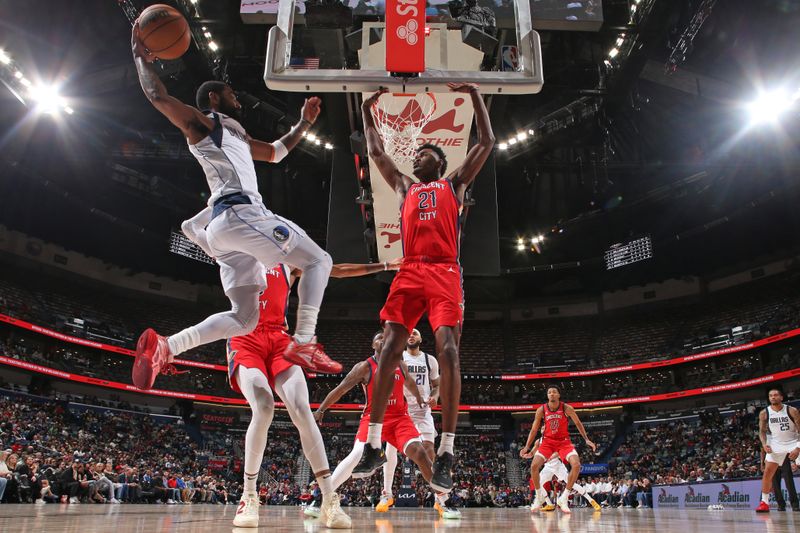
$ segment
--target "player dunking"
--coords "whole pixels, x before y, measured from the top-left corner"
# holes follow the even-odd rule
[[[355,386],[361,384],[366,396],[366,402],[352,452],[335,468],[332,478],[332,485],[335,490],[352,476],[360,478],[372,475],[375,470],[357,475],[353,470],[362,454],[366,443],[371,411],[375,407],[374,398],[374,387],[383,345],[384,331],[374,334],[372,345],[374,352],[369,358],[356,364],[338,386],[331,391],[322,402],[313,416],[320,422],[327,409]],[[392,387],[385,411],[385,423],[382,427],[381,439],[401,451],[417,465],[426,481],[431,485],[432,471],[432,463],[422,444],[419,432],[408,414],[408,404],[404,391],[409,391],[419,406],[425,402],[415,382],[407,378],[408,370],[404,362],[394,369],[392,379]],[[443,507],[447,495],[435,490],[437,503]]]
[[[763,450],[766,454],[764,471],[762,479],[762,490],[761,501],[755,511],[761,513],[769,513],[769,495],[772,484],[772,478],[788,454],[790,460],[795,461],[800,454],[800,442],[798,432],[800,425],[800,412],[797,408],[783,404],[783,393],[778,389],[770,389],[768,394],[769,404],[759,415],[759,436]],[[771,435],[771,441],[767,443],[767,429]]]
[[[407,365],[409,379],[412,379],[419,389],[425,403],[421,406],[416,403],[409,389],[405,390],[409,414],[420,434],[424,448],[432,463],[435,459],[435,439],[437,435],[432,415],[432,408],[438,403],[439,391],[439,368],[437,359],[421,350],[422,338],[419,330],[413,329],[408,339],[406,349],[403,353],[403,362]],[[394,473],[398,463],[397,450],[393,445],[387,443],[385,453],[387,461],[383,466],[383,477],[384,489],[379,504],[375,507],[376,512],[387,512],[395,503],[393,492]],[[456,519],[461,517],[460,511],[455,508],[441,506],[438,501],[433,505],[443,519]]]
[[[557,386],[553,385],[547,388],[548,402],[537,409],[534,422],[525,445],[520,451],[520,456],[524,458],[533,458],[531,466],[531,477],[533,485],[536,490],[536,497],[530,511],[535,512],[541,509],[546,494],[540,483],[539,474],[543,465],[555,451],[563,461],[569,462],[571,467],[567,481],[566,488],[558,498],[557,504],[563,513],[570,513],[568,502],[568,498],[580,473],[580,460],[578,454],[570,440],[568,430],[569,418],[573,421],[581,435],[592,450],[596,452],[596,446],[588,437],[584,427],[574,409],[570,406],[560,401],[560,390]],[[541,427],[544,421],[544,431],[541,444],[535,454],[529,451]]]
[[[320,372],[340,372],[341,365],[331,360],[314,340],[317,318],[332,264],[331,258],[295,224],[272,213],[265,208],[258,190],[254,161],[278,162],[295,146],[320,113],[320,100],[315,97],[306,99],[301,112],[302,118],[283,138],[271,144],[250,138],[236,119],[241,108],[231,87],[221,82],[204,82],[197,91],[196,103],[199,109],[184,104],[169,94],[151,64],[155,57],[140,43],[138,22],[132,31],[132,50],[141,86],[149,102],[185,135],[190,150],[204,170],[211,193],[209,200],[210,222],[207,227],[207,238],[211,253],[219,265],[222,286],[231,303],[231,310],[210,316],[202,322],[167,338],[148,328],[138,339],[132,376],[134,384],[141,389],[151,388],[156,377],[178,354],[202,344],[251,332],[258,323],[258,298],[265,285],[261,264],[271,267],[282,261],[303,269],[304,274],[299,284],[299,308],[294,337],[287,348],[286,357],[292,362]]]
[[[371,113],[371,107],[386,90],[382,88],[362,103],[362,113],[369,154],[400,202],[402,237],[404,256],[403,264],[394,279],[380,317],[384,324],[385,340],[375,381],[375,396],[364,454],[353,472],[366,473],[377,470],[386,460],[380,445],[383,419],[393,380],[392,376],[402,358],[402,353],[411,331],[426,310],[435,336],[436,351],[440,366],[440,400],[442,407],[442,436],[433,468],[432,488],[441,492],[448,492],[452,487],[453,448],[461,387],[458,350],[464,305],[459,252],[460,244],[459,217],[466,189],[472,183],[491,152],[495,141],[487,111],[477,85],[450,83],[449,87],[453,92],[469,93],[474,107],[477,127],[477,142],[469,150],[462,165],[445,175],[447,164],[443,151],[437,146],[426,144],[419,147],[412,171],[420,181],[416,184],[412,178],[401,173],[386,152]]]

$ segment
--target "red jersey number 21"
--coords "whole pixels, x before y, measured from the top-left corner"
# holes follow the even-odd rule
[[[418,210],[424,210],[430,208],[436,208],[436,191],[422,191],[419,195],[419,199]]]

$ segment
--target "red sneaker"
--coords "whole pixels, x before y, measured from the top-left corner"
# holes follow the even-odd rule
[[[144,390],[152,388],[156,377],[162,369],[169,364],[169,347],[165,337],[158,335],[154,330],[149,328],[142,333],[138,340],[135,354],[136,358],[133,366],[132,375],[133,384],[138,388]]]
[[[769,505],[762,500],[757,507],[756,510],[757,513],[766,513],[770,512],[770,508]]]
[[[333,360],[324,352],[324,347],[316,342],[315,336],[310,343],[299,344],[293,339],[284,351],[284,358],[291,363],[298,365],[313,372],[334,374],[342,372],[342,364]]]

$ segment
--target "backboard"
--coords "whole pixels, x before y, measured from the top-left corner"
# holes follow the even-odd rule
[[[437,22],[441,17],[428,17],[424,28],[418,28],[425,41],[425,67],[418,75],[391,73],[386,70],[385,49],[386,21],[381,19],[364,22],[360,34],[355,34],[359,56],[358,65],[320,62],[318,56],[311,63],[294,49],[295,10],[295,0],[279,0],[277,24],[269,30],[264,78],[269,89],[293,92],[331,92],[370,93],[383,86],[396,93],[446,93],[448,82],[473,82],[479,84],[484,94],[524,94],[539,93],[543,83],[541,51],[538,33],[532,30],[530,4],[527,0],[514,0],[515,30],[511,43],[500,43],[497,50],[490,51],[502,57],[489,66],[482,60],[487,42],[493,43],[493,36],[483,32],[481,27],[456,21]],[[462,58],[466,49],[478,54],[477,66],[463,68]],[[344,55],[344,43],[338,45],[339,50],[329,51],[337,59]],[[404,28],[389,28],[392,35]]]

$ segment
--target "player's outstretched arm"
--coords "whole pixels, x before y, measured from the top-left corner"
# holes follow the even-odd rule
[[[149,50],[144,47],[139,37],[139,27],[138,22],[133,25],[131,43],[134,60],[141,86],[146,96],[156,109],[160,112],[174,125],[179,128],[191,144],[195,144],[204,138],[213,128],[212,121],[195,108],[187,105],[170,95],[151,64],[156,59]]]
[[[385,152],[383,143],[375,125],[372,113],[372,106],[376,103],[380,96],[388,91],[387,89],[382,87],[367,99],[363,101],[361,106],[365,137],[367,144],[368,154],[375,163],[383,177],[394,191],[403,199],[408,188],[412,182],[410,178],[401,173],[391,158]]]
[[[360,264],[344,263],[334,264],[329,277],[336,278],[341,278],[358,277],[373,274],[384,271],[395,271],[399,269],[402,263],[402,258],[391,261],[385,261],[381,263]]]
[[[314,413],[314,417],[317,421],[321,420],[326,410],[354,387],[360,383],[365,381],[368,375],[369,369],[369,364],[366,360],[356,364],[340,383],[331,391],[328,394]]]
[[[492,151],[495,143],[495,138],[491,125],[488,111],[481,95],[477,84],[467,83],[449,83],[448,85],[451,91],[470,94],[473,105],[476,122],[477,141],[469,150],[462,164],[450,173],[449,177],[455,187],[460,199],[462,199],[466,188],[473,182]]]
[[[301,111],[301,120],[291,128],[292,129],[275,143],[270,143],[249,138],[249,142],[253,159],[259,161],[277,163],[283,159],[289,152],[297,146],[302,138],[304,133],[315,123],[321,110],[321,101],[319,97],[306,98]]]
[[[588,438],[586,431],[584,426],[580,420],[574,408],[569,405],[565,404],[565,414],[570,417],[588,446],[593,450],[591,451],[596,451],[596,444]]]
[[[800,410],[793,406],[789,406],[787,411],[790,417],[794,422],[796,428],[800,428]],[[794,462],[800,455],[800,443],[794,450],[789,453],[789,457],[790,461]]]
[[[543,407],[540,406],[537,410],[535,416],[533,424],[528,436],[525,446],[520,450],[520,457],[529,457],[529,451],[535,440],[541,426],[542,421],[543,417]]]

